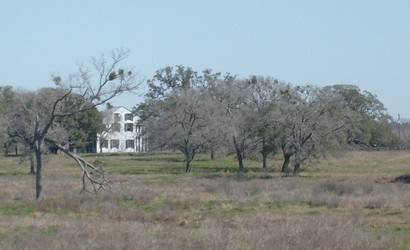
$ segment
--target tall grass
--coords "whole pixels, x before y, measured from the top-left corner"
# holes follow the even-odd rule
[[[46,197],[39,201],[34,200],[34,177],[27,174],[28,166],[18,164],[17,158],[0,158],[0,249],[406,249],[410,248],[410,193],[408,184],[392,182],[397,174],[403,174],[407,171],[404,166],[410,159],[405,153],[388,153],[384,152],[362,153],[349,153],[349,159],[330,159],[308,166],[300,177],[282,177],[278,171],[280,160],[273,160],[270,171],[260,171],[258,162],[247,161],[248,174],[237,174],[234,157],[220,157],[213,162],[203,155],[194,162],[192,175],[183,174],[183,157],[177,154],[134,154],[103,156],[103,160],[108,162],[107,169],[115,180],[113,193],[79,194],[81,186],[81,174],[74,163],[61,155],[49,156],[44,171],[44,189]],[[100,155],[86,155],[90,161],[97,159]]]

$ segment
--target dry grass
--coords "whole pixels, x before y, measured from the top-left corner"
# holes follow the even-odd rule
[[[112,178],[117,180],[114,192],[95,195],[78,193],[81,184],[80,175],[76,166],[63,156],[49,156],[45,169],[44,185],[46,197],[40,201],[34,201],[34,176],[27,175],[28,167],[17,164],[17,158],[0,158],[0,249],[7,249],[410,249],[410,184],[392,182],[396,176],[406,174],[410,160],[406,152],[357,152],[340,159],[329,159],[305,170],[301,177],[281,177],[277,171],[265,172],[249,172],[244,175],[234,174],[232,160],[224,158],[213,163],[202,157],[191,175],[177,174],[177,168],[183,169],[183,163],[179,162],[177,157],[166,156],[138,155],[110,156]],[[247,162],[254,167],[257,163]],[[206,168],[212,164],[211,170]]]

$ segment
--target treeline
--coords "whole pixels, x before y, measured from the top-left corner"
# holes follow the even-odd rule
[[[264,169],[268,166],[267,159],[274,154],[281,153],[284,159],[281,172],[298,174],[303,163],[307,160],[335,153],[348,148],[367,149],[393,149],[402,148],[403,143],[394,129],[397,125],[376,96],[367,91],[362,91],[355,85],[336,85],[321,87],[312,85],[296,86],[271,77],[252,76],[243,80],[229,74],[214,73],[210,69],[198,73],[190,67],[178,66],[159,69],[153,77],[147,81],[148,87],[145,101],[134,108],[134,112],[141,118],[141,125],[145,125],[151,151],[170,150],[178,150],[185,155],[186,173],[191,171],[190,163],[198,152],[208,152],[212,156],[216,153],[231,153],[236,156],[240,172],[244,171],[243,159],[251,155],[260,155]],[[404,124],[400,134],[404,135]]]
[[[191,162],[197,153],[209,153],[212,158],[216,153],[234,154],[238,162],[239,171],[244,171],[244,158],[259,156],[263,168],[268,168],[268,158],[275,154],[283,154],[282,172],[298,174],[303,163],[308,160],[339,152],[346,149],[406,149],[410,140],[410,123],[394,121],[376,96],[353,85],[336,85],[321,87],[312,85],[296,86],[271,77],[252,76],[241,80],[230,74],[215,73],[208,69],[201,72],[194,71],[191,67],[178,66],[158,69],[154,76],[146,82],[148,89],[144,101],[134,107],[133,112],[141,118],[140,124],[145,127],[151,151],[178,150],[185,156],[186,172],[191,172]],[[87,152],[92,152],[95,147],[96,134],[106,128],[102,122],[103,117],[94,106],[90,108],[83,108],[91,104],[81,95],[62,90],[58,79],[53,79],[57,86],[53,88],[45,88],[35,91],[16,90],[9,86],[0,86],[0,99],[1,125],[0,141],[5,154],[14,153],[18,144],[22,155],[33,156],[33,129],[37,117],[47,117],[51,111],[59,113],[50,125],[51,129],[47,136],[61,145],[82,148]],[[108,76],[107,81],[125,78],[124,72]],[[56,102],[61,110],[52,110]],[[82,112],[73,112],[77,106]],[[32,157],[32,171],[34,171],[34,158]],[[57,101],[63,96],[64,101]]]

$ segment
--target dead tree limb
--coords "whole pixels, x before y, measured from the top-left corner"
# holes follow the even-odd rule
[[[82,188],[80,192],[81,193],[83,192],[96,193],[101,190],[111,191],[112,189],[111,184],[113,181],[108,180],[106,174],[107,174],[103,169],[103,165],[95,165],[90,163],[86,160],[78,155],[74,154],[65,148],[60,144],[53,140],[46,138],[45,141],[51,144],[59,149],[67,155],[76,161],[81,170],[83,174],[82,179]],[[91,188],[89,187],[91,184]]]

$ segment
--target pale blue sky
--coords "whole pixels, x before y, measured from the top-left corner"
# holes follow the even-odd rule
[[[243,78],[252,75],[269,75],[296,85],[311,84],[322,86],[333,84],[352,84],[376,94],[395,118],[399,112],[404,117],[410,118],[410,0],[265,0],[230,0],[186,1],[132,0],[122,1],[92,0],[24,0],[18,1],[0,0],[0,76],[0,84],[35,89],[52,85],[49,73],[54,72],[66,75],[75,71],[77,62],[87,62],[90,57],[122,47],[130,49],[132,54],[126,63],[149,79],[158,68],[180,64],[200,71],[208,67],[216,71],[229,72]],[[115,104],[130,108],[140,102],[141,98],[128,96],[116,100]]]

